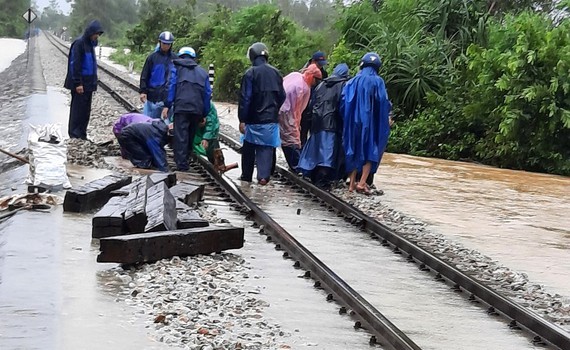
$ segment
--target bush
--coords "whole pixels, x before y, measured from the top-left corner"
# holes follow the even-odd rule
[[[188,37],[198,39],[205,44],[199,50],[202,54],[202,62],[214,63],[216,70],[215,92],[217,99],[232,101],[236,101],[241,79],[250,63],[246,56],[248,47],[255,42],[262,41],[268,46],[270,55],[270,62],[285,75],[292,71],[300,70],[305,63],[317,49],[323,49],[325,40],[321,34],[307,31],[288,18],[284,17],[279,9],[272,5],[258,5],[243,9],[231,15],[225,8],[219,6],[216,12],[208,17],[205,21],[210,23],[209,27],[200,23],[196,25],[195,29],[202,29],[202,32],[198,31]]]

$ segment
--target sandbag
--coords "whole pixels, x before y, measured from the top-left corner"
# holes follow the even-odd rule
[[[29,161],[29,174],[26,183],[30,185],[53,189],[62,188],[72,188],[71,184],[67,175],[66,167],[67,157],[67,140],[62,133],[60,124],[47,124],[43,125],[30,125],[30,131],[28,137]]]

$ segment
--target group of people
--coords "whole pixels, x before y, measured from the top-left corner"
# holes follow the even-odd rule
[[[144,103],[143,114],[149,119],[135,118],[128,114],[121,116],[116,125],[124,125],[126,121],[131,121],[124,129],[114,130],[124,155],[136,166],[142,168],[156,168],[162,171],[168,171],[164,146],[168,143],[172,146],[177,171],[189,171],[189,154],[194,153],[208,156],[209,160],[214,164],[214,150],[219,147],[217,140],[219,129],[219,123],[216,110],[211,100],[212,92],[207,72],[196,61],[196,51],[191,47],[182,47],[176,56],[172,51],[174,37],[171,32],[166,31],[159,34],[156,50],[148,56],[142,70],[140,80],[140,100]]]
[[[175,36],[170,32],[166,31],[159,34],[157,47],[146,59],[140,78],[140,100],[144,105],[142,113],[129,113],[121,115],[114,124],[113,131],[121,147],[121,155],[132,162],[134,166],[141,168],[155,168],[161,171],[169,171],[164,147],[169,143],[172,147],[177,170],[188,171],[189,167],[188,159],[191,153],[205,155],[214,164],[214,150],[219,148],[218,140],[219,124],[216,110],[211,100],[212,91],[207,72],[196,63],[196,51],[190,47],[182,47],[176,55],[171,51]],[[97,67],[94,49],[97,45],[97,40],[103,31],[99,21],[93,21],[87,27],[83,35],[72,43],[68,62],[68,70],[65,87],[71,90],[71,102],[68,132],[71,138],[87,139],[87,128],[90,117],[92,94],[97,88]]]
[[[391,123],[391,106],[383,80],[378,73],[381,66],[380,57],[375,53],[366,53],[360,61],[358,74],[350,79],[348,66],[343,63],[335,67],[329,78],[326,70],[327,62],[324,52],[317,51],[299,72],[292,72],[283,78],[280,72],[269,63],[269,50],[265,44],[258,42],[249,47],[247,53],[252,65],[245,73],[241,82],[238,111],[239,129],[242,134],[242,181],[251,182],[256,165],[258,184],[267,185],[275,166],[276,148],[280,146],[291,169],[308,177],[319,187],[328,187],[333,181],[350,178],[349,190],[370,195],[370,179],[377,169],[387,144]],[[177,170],[188,171],[191,152],[205,155],[214,164],[214,151],[218,146],[219,123],[216,110],[211,100],[212,92],[207,72],[196,62],[196,51],[190,47],[182,47],[177,54],[172,53],[173,34],[166,31],[159,34],[157,48],[147,57],[140,78],[140,99],[144,104],[143,114],[131,113],[122,115],[112,128],[121,146],[121,154],[138,167],[169,171],[164,146],[171,143]],[[71,44],[65,87],[71,90],[69,137],[85,139],[90,114],[92,94],[97,88],[97,68],[94,48],[103,31],[99,21],[93,21],[87,27],[83,35]]]
[[[335,67],[331,76],[327,75],[325,67],[328,63],[323,52],[316,52],[300,72],[293,72],[282,78],[278,70],[268,63],[269,55],[267,47],[262,43],[255,43],[247,51],[252,64],[242,78],[238,114],[240,131],[244,134],[242,152],[242,181],[252,181],[254,163],[257,163],[257,180],[260,185],[268,184],[275,162],[275,149],[280,146],[290,169],[306,176],[319,187],[328,188],[333,181],[350,178],[349,190],[370,195],[370,178],[377,170],[388,141],[391,123],[391,106],[383,79],[378,74],[382,61],[376,53],[366,53],[360,61],[358,74],[350,79],[348,66],[342,63]]]

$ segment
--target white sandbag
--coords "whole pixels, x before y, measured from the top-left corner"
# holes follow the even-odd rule
[[[30,131],[28,137],[29,161],[29,174],[26,183],[31,185],[52,188],[71,188],[71,184],[68,178],[66,169],[67,155],[67,140],[62,133],[60,124],[46,124],[44,125],[30,125]]]

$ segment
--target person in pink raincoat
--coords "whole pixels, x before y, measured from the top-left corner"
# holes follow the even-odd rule
[[[293,72],[284,77],[283,84],[286,95],[286,99],[280,109],[279,118],[281,146],[288,164],[291,170],[295,171],[299,160],[301,147],[300,132],[301,115],[308,103],[310,98],[311,88],[317,84],[322,78],[322,74],[319,68],[315,64],[311,64],[301,73],[297,72]]]

